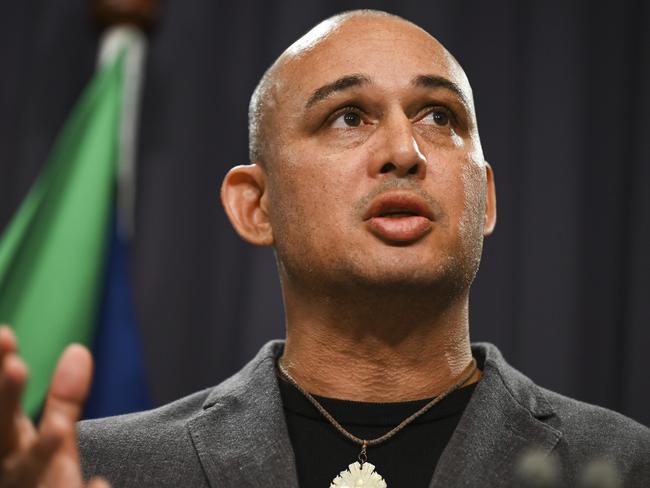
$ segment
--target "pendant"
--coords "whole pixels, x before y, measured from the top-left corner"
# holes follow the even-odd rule
[[[375,466],[368,462],[362,464],[358,462],[354,462],[345,470],[340,473],[331,483],[330,488],[387,488],[387,484],[384,480],[378,473],[374,471]]]

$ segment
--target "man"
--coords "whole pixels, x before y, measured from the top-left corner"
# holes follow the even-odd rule
[[[243,370],[220,385],[149,412],[79,424],[83,474],[105,476],[115,487],[217,487],[422,486],[511,486],[521,470],[521,456],[533,448],[538,455],[537,474],[574,484],[595,465],[615,485],[623,477],[628,487],[650,484],[650,430],[618,414],[572,400],[540,388],[506,364],[494,345],[470,345],[468,327],[468,293],[479,264],[483,238],[492,232],[496,219],[494,175],[482,154],[470,86],[459,64],[435,39],[410,22],[381,12],[357,11],[326,19],[286,50],[263,77],[250,102],[251,165],[234,167],[223,180],[222,201],[234,228],[250,244],[275,246],[286,311],[287,339],[267,344]],[[77,345],[65,352],[55,375],[40,429],[36,433],[24,418],[13,419],[26,373],[7,329],[0,336],[4,360],[1,380],[3,473],[0,486],[37,486],[41,477],[47,486],[82,486],[72,428],[89,385],[90,356]]]

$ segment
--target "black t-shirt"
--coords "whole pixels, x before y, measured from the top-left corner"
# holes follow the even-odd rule
[[[439,457],[450,439],[475,388],[475,383],[454,392],[383,444],[368,448],[368,462],[374,464],[376,472],[382,476],[389,487],[428,488]],[[328,488],[333,479],[358,458],[360,447],[347,439],[333,427],[295,387],[279,376],[280,389],[288,431],[295,455],[299,484],[303,488]],[[386,433],[431,400],[424,400],[394,403],[367,403],[316,397],[323,407],[344,427],[353,434],[364,439],[376,438]]]

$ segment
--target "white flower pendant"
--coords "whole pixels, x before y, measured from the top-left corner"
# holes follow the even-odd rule
[[[368,462],[361,464],[357,461],[349,465],[348,469],[341,472],[331,483],[330,488],[387,488],[387,484],[381,476],[374,471],[375,466]]]

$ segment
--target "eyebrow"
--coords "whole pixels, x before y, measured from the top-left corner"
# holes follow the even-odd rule
[[[413,79],[411,84],[416,87],[431,88],[444,88],[454,93],[458,97],[465,107],[469,107],[468,101],[461,88],[455,83],[444,77],[433,75],[419,75]]]
[[[369,84],[371,83],[371,79],[367,76],[359,74],[355,74],[342,77],[315,90],[304,107],[308,109],[317,103],[329,97],[334,93]],[[469,107],[469,103],[462,90],[457,84],[446,78],[435,75],[417,75],[411,82],[412,86],[432,89],[443,88],[452,92],[458,97],[465,107]]]
[[[342,77],[331,83],[322,86],[313,92],[313,93],[307,102],[305,108],[309,108],[318,102],[324,100],[334,93],[356,87],[362,86],[370,83],[372,81],[367,76],[355,74]]]

